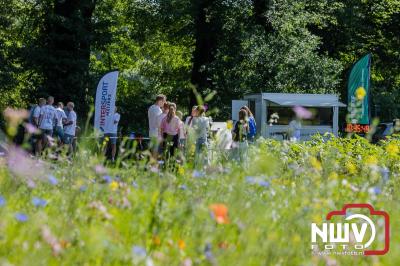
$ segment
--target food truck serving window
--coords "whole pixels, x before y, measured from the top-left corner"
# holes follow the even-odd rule
[[[306,125],[315,126],[321,125],[326,126],[332,126],[333,118],[333,111],[331,107],[311,107],[306,109],[310,110],[314,114],[312,119],[308,120],[303,120],[301,125],[308,126]],[[273,124],[277,125],[287,125],[294,119],[296,115],[293,111],[293,107],[287,106],[267,106],[267,121],[269,121],[271,117],[274,113],[277,113],[279,117],[278,122]]]

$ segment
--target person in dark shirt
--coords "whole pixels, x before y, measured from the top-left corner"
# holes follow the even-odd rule
[[[245,161],[247,154],[248,143],[247,138],[248,140],[249,126],[247,112],[244,110],[240,110],[239,113],[239,121],[236,122],[233,132],[233,145],[232,143],[233,153],[234,159],[240,161]]]
[[[247,114],[246,110],[241,109],[239,112],[239,121],[236,122],[233,133],[234,134],[233,138],[234,142],[243,142],[247,141],[249,130],[249,126]]]

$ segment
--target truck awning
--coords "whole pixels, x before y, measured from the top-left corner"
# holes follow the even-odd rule
[[[263,99],[270,101],[278,105],[285,106],[293,106],[316,107],[346,107],[346,105],[338,100],[336,97],[332,97],[332,95],[298,94],[285,94],[263,93]]]

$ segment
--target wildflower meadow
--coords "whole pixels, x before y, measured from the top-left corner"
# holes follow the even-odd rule
[[[103,164],[104,158],[93,151],[88,143],[83,143],[73,159],[39,160],[29,157],[21,148],[11,147],[9,156],[0,158],[0,265],[255,265],[400,265],[399,236],[396,232],[399,225],[399,195],[400,141],[394,137],[376,146],[361,137],[337,138],[326,136],[316,136],[310,141],[299,143],[260,139],[249,148],[246,162],[229,161],[217,151],[209,166],[196,170],[190,161],[180,163],[171,168],[164,161],[132,160],[118,160],[115,165]],[[322,221],[330,210],[341,208],[344,203],[368,203],[389,213],[391,230],[390,251],[384,256],[315,256],[310,253],[310,223]]]

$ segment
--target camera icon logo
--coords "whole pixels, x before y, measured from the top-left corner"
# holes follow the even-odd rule
[[[326,255],[330,254],[343,255],[384,255],[389,251],[390,239],[390,221],[388,212],[375,210],[371,204],[358,203],[356,204],[345,204],[341,210],[332,211],[327,214],[325,223],[321,226],[315,223],[311,223],[311,248],[314,255]]]

